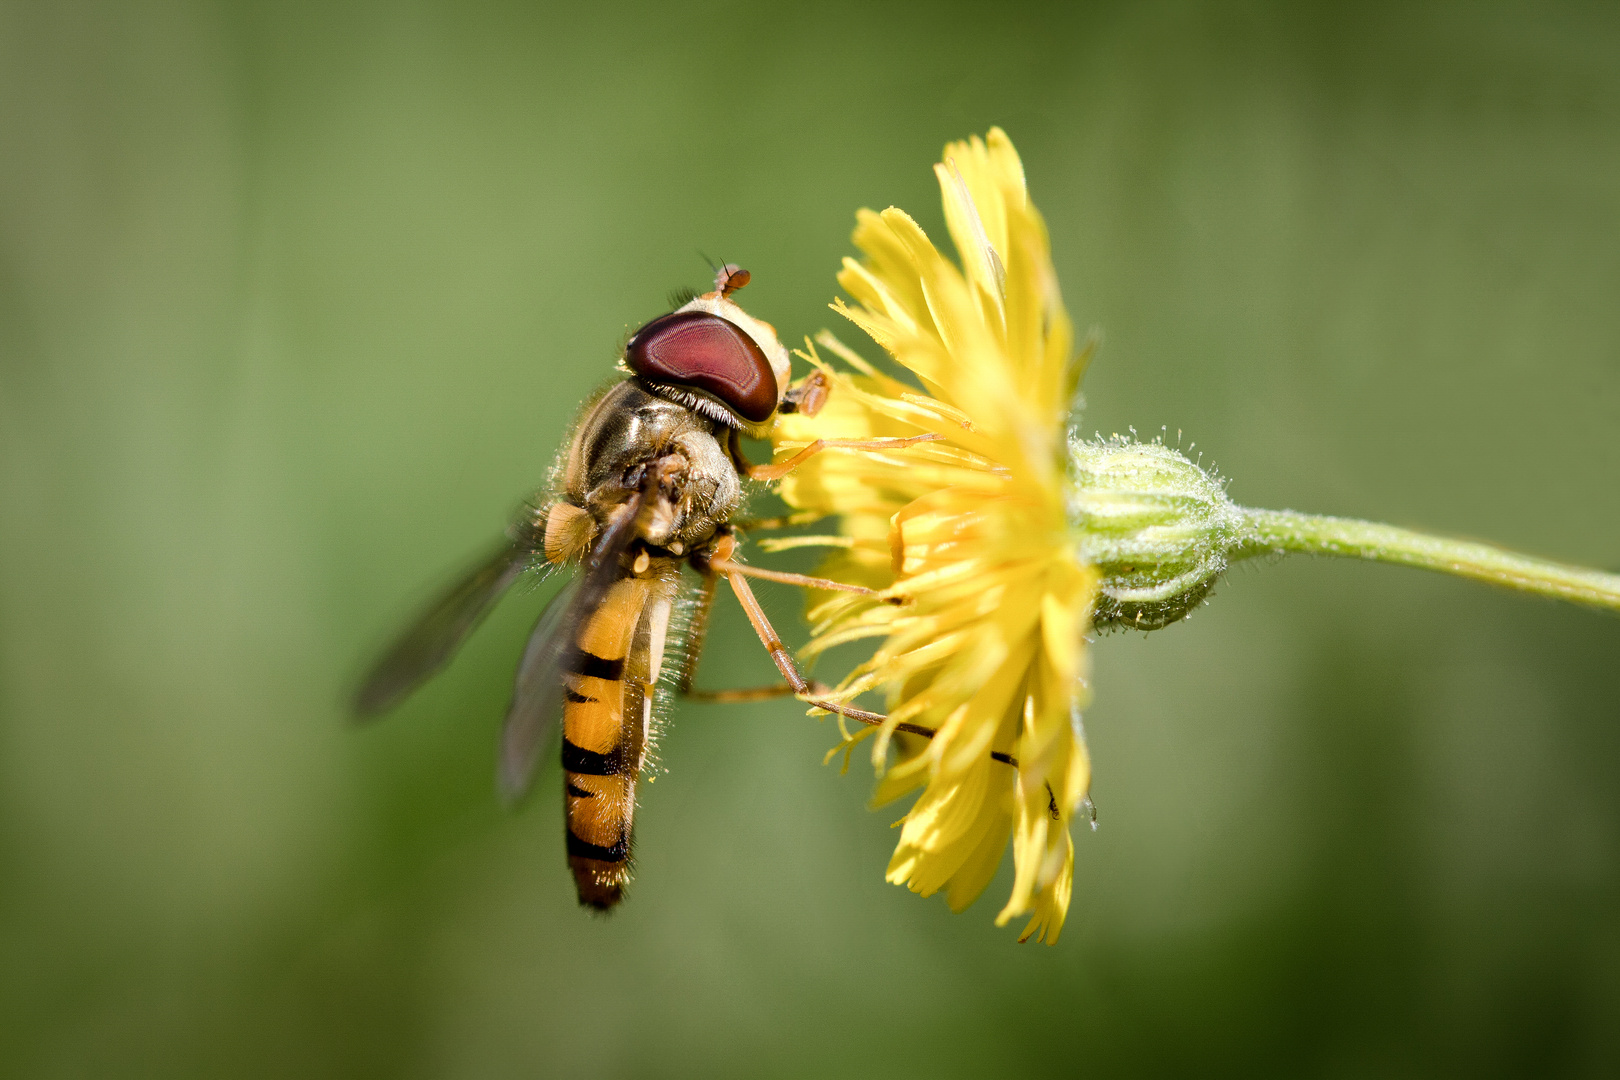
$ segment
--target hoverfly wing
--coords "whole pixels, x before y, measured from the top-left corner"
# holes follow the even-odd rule
[[[550,602],[531,633],[516,675],[513,696],[503,728],[498,763],[498,787],[508,803],[519,800],[528,789],[541,750],[549,743],[561,712],[567,663],[576,651],[579,630],[602,603],[621,574],[620,560],[633,538],[643,496],[638,492],[597,540],[580,577]]]
[[[517,672],[512,699],[503,729],[498,761],[498,785],[504,799],[513,803],[525,792],[541,751],[552,741],[564,691],[563,668],[579,625],[589,614],[577,603],[583,590],[582,579],[575,579],[558,592],[541,614],[527,642]]]
[[[351,701],[353,714],[358,719],[370,719],[394,707],[443,666],[529,565],[532,550],[526,542],[508,542],[438,599],[376,662]]]

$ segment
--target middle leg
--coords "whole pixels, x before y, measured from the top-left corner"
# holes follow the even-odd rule
[[[871,726],[883,725],[889,717],[826,700],[827,686],[804,678],[747,583],[746,568],[731,559],[737,547],[734,536],[722,536],[706,560],[693,559],[704,578],[699,604],[688,635],[687,653],[677,682],[680,694],[699,700],[722,702],[753,701],[792,694],[806,703]],[[786,682],[772,686],[713,692],[697,691],[693,685],[717,586],[719,574],[723,574],[737,597],[759,639]],[[894,725],[895,730],[933,739],[938,730],[904,722]],[[1004,752],[991,751],[991,759],[1017,767],[1017,758]],[[828,581],[829,586],[851,589]],[[806,579],[819,585],[821,579]]]
[[[714,703],[744,703],[794,695],[798,691],[786,682],[763,686],[709,691],[696,688],[695,679],[705,641],[718,581],[714,573],[705,572],[687,635],[685,654],[677,677],[676,688],[680,696],[693,700]]]

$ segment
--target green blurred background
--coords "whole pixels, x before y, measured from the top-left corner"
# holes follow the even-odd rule
[[[856,207],[900,204],[942,236],[931,165],[944,141],[1001,123],[1021,148],[1075,319],[1105,333],[1087,384],[1087,430],[1186,433],[1245,503],[1365,516],[1489,539],[1570,561],[1620,569],[1620,10],[1612,5],[878,5],[58,3],[0,4],[0,1071],[16,1076],[1616,1076],[1620,1066],[1620,620],[1401,569],[1307,560],[1239,569],[1189,624],[1099,641],[1091,729],[1101,830],[1080,836],[1071,922],[1057,948],[1020,946],[990,923],[1009,878],[963,916],[882,882],[896,811],[867,812],[870,773],[821,766],[833,734],[790,705],[675,708],[639,820],[639,875],[633,898],[608,921],[581,914],[564,864],[555,767],[521,813],[503,812],[493,794],[493,740],[522,638],[550,585],[509,601],[445,675],[380,727],[348,728],[339,702],[366,655],[541,482],[575,403],[605,376],[624,332],[709,275],[698,251],[751,268],[747,304],[794,340],[823,326]],[[749,685],[771,669],[728,606],[704,672],[709,685]],[[793,593],[767,585],[768,610],[798,637]]]

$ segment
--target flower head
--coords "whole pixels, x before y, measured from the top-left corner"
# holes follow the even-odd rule
[[[879,803],[922,789],[906,816],[887,877],[927,896],[943,888],[953,910],[971,904],[992,877],[1011,838],[1016,881],[997,922],[1032,915],[1020,939],[1057,940],[1070,901],[1073,861],[1070,821],[1086,802],[1091,769],[1078,718],[1086,687],[1085,638],[1098,575],[1079,557],[1066,506],[1065,425],[1083,362],[1060,297],[1043,222],[1028,198],[1021,162],[1004,132],[994,128],[986,138],[951,144],[935,169],[960,267],[941,254],[915,222],[901,210],[861,211],[853,238],[865,260],[846,259],[837,280],[855,303],[833,305],[919,381],[923,392],[880,371],[828,334],[817,340],[848,367],[836,369],[811,346],[807,356],[834,384],[826,407],[814,416],[783,416],[773,436],[778,449],[794,449],[820,439],[897,441],[869,449],[832,449],[808,460],[782,482],[780,493],[791,506],[838,517],[837,549],[822,569],[830,578],[880,589],[879,597],[816,593],[807,656],[855,639],[883,639],[876,652],[839,686],[841,701],[875,689],[887,693],[889,716],[873,742]],[[935,731],[928,740],[906,732],[902,725]]]

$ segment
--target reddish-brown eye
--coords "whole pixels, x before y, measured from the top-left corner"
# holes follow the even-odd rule
[[[709,393],[749,423],[764,423],[777,407],[778,392],[773,368],[757,343],[740,328],[726,319],[699,310],[662,316],[639,329],[626,348],[626,361],[634,372],[654,380],[698,389]]]

